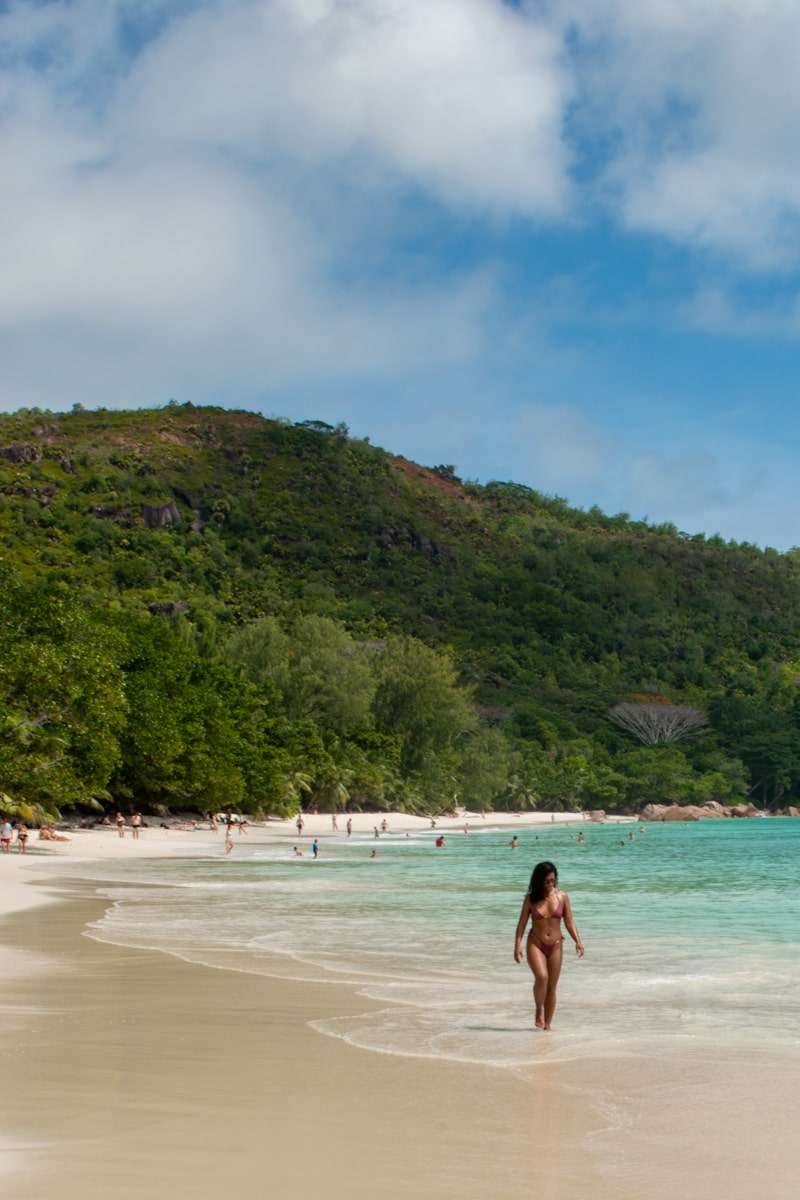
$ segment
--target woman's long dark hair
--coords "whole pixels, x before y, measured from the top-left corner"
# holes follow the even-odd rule
[[[535,866],[532,873],[528,893],[530,899],[535,903],[545,899],[544,882],[547,877],[550,873],[555,874],[556,886],[558,882],[558,872],[555,864],[549,861],[542,861]]]

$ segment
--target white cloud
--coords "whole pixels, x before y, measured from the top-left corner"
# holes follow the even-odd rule
[[[565,203],[567,156],[560,126],[569,88],[557,37],[542,23],[492,0],[199,0],[195,3],[58,1],[46,5],[18,2],[0,13],[0,160],[3,164],[3,220],[0,224],[0,383],[5,404],[58,402],[66,390],[89,401],[136,403],[189,389],[197,401],[217,390],[245,399],[277,385],[316,376],[390,373],[470,359],[483,347],[496,289],[491,273],[480,269],[440,275],[394,254],[405,233],[403,199],[415,191],[464,212],[557,214]],[[120,34],[119,18],[145,25],[147,36],[132,53]]]
[[[702,513],[704,519],[747,504],[764,484],[764,469],[751,467],[743,469],[734,461],[726,469],[714,453],[702,451],[687,452],[670,456],[652,453],[633,458],[629,468],[634,508],[639,511],[663,514],[667,507],[676,520],[691,515],[696,521]]]
[[[800,167],[796,152],[800,129],[800,7],[785,0],[582,0],[562,0],[561,13],[580,31],[583,129],[613,140],[614,148],[605,183],[624,222],[632,229],[663,234],[679,242],[722,254],[746,269],[796,268],[800,259]]]
[[[279,153],[310,165],[329,167],[365,157],[369,168],[390,173],[407,186],[425,189],[459,209],[470,206],[505,213],[560,215],[564,211],[568,157],[561,127],[571,88],[558,31],[495,0],[274,0],[270,3],[243,1],[205,8],[176,24],[140,61],[121,100],[120,124],[129,134],[181,144],[235,148],[261,162]]]
[[[494,419],[496,398],[490,394],[461,396],[459,408],[445,404],[433,411],[423,402],[410,401],[401,409],[403,414],[372,421],[376,441],[427,465],[452,461],[464,476],[527,482],[546,492],[597,485],[607,473],[613,450],[599,426],[575,407],[531,401],[511,412],[504,411],[503,420]]]

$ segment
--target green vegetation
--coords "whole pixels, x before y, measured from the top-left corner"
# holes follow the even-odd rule
[[[118,804],[160,811],[235,806],[247,811],[291,812],[301,805],[440,811],[460,802],[471,808],[594,807],[625,810],[653,800],[754,799],[775,810],[800,795],[800,552],[782,553],[571,507],[518,484],[463,484],[451,465],[425,469],[348,436],[344,426],[266,420],[254,414],[172,404],[160,410],[53,413],[26,410],[0,418],[0,794],[50,812]],[[607,718],[612,705],[665,699],[704,713],[710,724],[692,739],[645,747]]]

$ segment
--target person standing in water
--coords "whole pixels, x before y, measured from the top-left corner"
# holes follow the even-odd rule
[[[312,847],[311,847],[314,860],[318,858],[319,850],[319,844],[317,838],[315,837],[312,843]]]
[[[352,833],[352,818],[348,817],[346,825],[346,832],[348,837],[350,837]]]
[[[523,955],[523,940],[529,920],[532,924],[527,937],[526,951],[528,964],[534,976],[535,1028],[550,1031],[556,1007],[556,991],[562,964],[563,937],[561,931],[562,916],[568,932],[574,942],[577,956],[584,957],[584,947],[574,922],[569,895],[558,889],[558,874],[556,866],[552,862],[544,861],[537,864],[533,870],[528,891],[524,899],[516,930],[514,956],[515,962],[520,963]]]

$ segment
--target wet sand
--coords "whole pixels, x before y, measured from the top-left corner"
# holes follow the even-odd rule
[[[545,1139],[557,1132],[560,1150],[575,1149],[598,1120],[585,1103],[562,1092],[552,1074],[535,1088],[505,1073],[362,1052],[309,1030],[306,1022],[322,1016],[364,1011],[370,1004],[340,988],[291,983],[187,964],[163,954],[108,946],[80,935],[87,922],[99,916],[99,902],[80,899],[14,915],[0,925],[2,941],[24,946],[51,965],[33,976],[20,972],[2,986],[2,1003],[11,1028],[2,1050],[5,1163],[14,1173],[11,1193],[19,1200],[123,1200],[160,1194],[205,1200],[228,1188],[233,1195],[307,1196],[317,1192],[360,1200],[403,1196],[514,1198],[531,1185],[547,1189],[550,1196],[577,1197],[582,1168],[560,1159],[535,1160],[531,1132],[533,1114],[544,1103],[550,1115],[542,1132]]]
[[[660,1058],[621,1058],[539,1066],[526,1079],[508,1071],[361,1051],[309,1029],[308,1021],[381,1007],[343,987],[280,980],[186,963],[159,952],[116,947],[82,936],[104,907],[90,885],[57,888],[58,901],[16,912],[0,921],[2,1057],[0,1160],[6,1193],[16,1200],[129,1200],[165,1194],[175,1200],[210,1200],[222,1194],[306,1197],[321,1191],[332,1200],[507,1200],[531,1193],[557,1200],[674,1200],[676,1193],[711,1200],[790,1199],[797,1185],[793,1147],[797,1060],[703,1054],[691,1048]],[[44,890],[37,870],[36,896]]]

